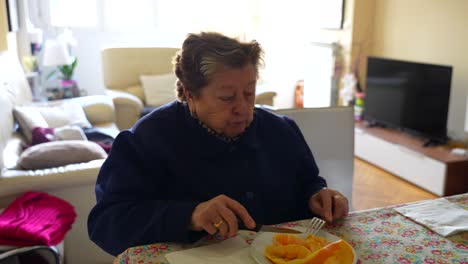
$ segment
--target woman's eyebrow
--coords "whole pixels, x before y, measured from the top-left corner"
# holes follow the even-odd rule
[[[224,86],[220,86],[219,90],[224,91],[231,91],[233,90],[233,86],[229,85],[222,85]]]

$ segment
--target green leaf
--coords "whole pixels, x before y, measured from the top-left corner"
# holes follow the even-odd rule
[[[48,80],[57,73],[57,69],[54,70],[47,75],[46,79]]]

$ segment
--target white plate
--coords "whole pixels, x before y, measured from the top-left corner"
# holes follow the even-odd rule
[[[257,263],[262,264],[271,264],[272,262],[267,259],[264,254],[265,250],[267,246],[272,244],[273,238],[277,233],[267,232],[263,232],[258,235],[253,241],[250,247],[250,253],[252,257]],[[332,243],[336,241],[341,239],[340,238],[327,232],[320,230],[316,236],[323,237]],[[357,264],[357,257],[356,252],[352,248],[354,256],[353,264]]]

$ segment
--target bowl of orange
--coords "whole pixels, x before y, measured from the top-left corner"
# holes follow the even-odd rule
[[[301,235],[295,234],[272,233],[268,232],[260,233],[254,240],[251,245],[250,252],[253,259],[260,264],[307,264],[321,263],[330,264],[355,264],[357,260],[356,254],[353,248],[344,240],[327,232],[320,230],[316,236],[309,236],[305,238]]]

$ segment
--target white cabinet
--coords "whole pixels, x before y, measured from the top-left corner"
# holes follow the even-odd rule
[[[355,129],[355,156],[365,160],[381,168],[429,191],[440,196],[468,192],[468,159],[463,157],[457,157],[450,154],[450,150],[442,146],[426,148],[422,146],[424,141],[399,131],[394,131],[382,128],[368,128],[358,125]]]

